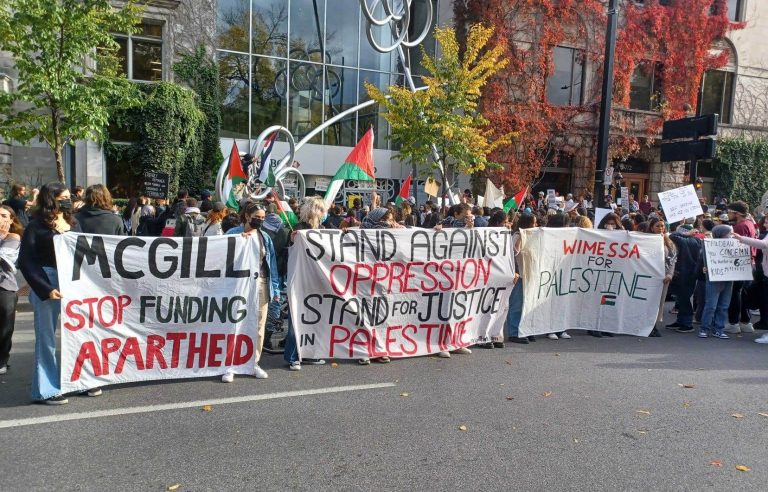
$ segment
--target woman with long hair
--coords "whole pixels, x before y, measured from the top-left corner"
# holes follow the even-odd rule
[[[59,289],[57,266],[53,240],[55,236],[69,232],[82,232],[72,213],[72,205],[69,188],[58,182],[52,182],[43,186],[38,194],[35,212],[23,236],[20,247],[19,262],[20,269],[31,289],[29,299],[34,312],[35,346],[35,363],[31,394],[34,401],[56,405],[67,404],[68,400],[61,394],[59,366],[56,357],[56,341],[55,332],[60,316],[62,295]],[[88,392],[89,396],[98,396],[102,390],[94,389]]]
[[[124,209],[122,214],[122,218],[124,226],[125,232],[128,235],[133,235],[134,228],[134,217],[137,217],[137,222],[141,207],[137,198],[130,198],[128,203]],[[135,224],[136,228],[138,228],[138,224],[139,223]]]
[[[12,336],[14,331],[16,306],[18,299],[17,293],[19,288],[15,275],[21,237],[23,233],[23,228],[11,206],[2,205],[0,209],[0,375],[6,373],[12,345]]]
[[[113,205],[111,195],[108,189],[102,184],[97,184],[88,187],[85,192],[85,205],[74,215],[83,232],[87,233],[105,235],[125,235],[125,231],[121,219],[112,212]]]
[[[674,275],[677,258],[677,249],[676,247],[666,232],[666,227],[664,221],[658,217],[653,217],[649,222],[648,229],[650,233],[662,235],[664,243],[665,257],[665,276],[663,280],[663,288],[657,318],[657,324],[663,324],[663,319],[664,305],[670,284]],[[660,337],[661,335],[657,327],[654,327],[649,337]]]
[[[249,201],[242,206],[240,213],[241,225],[228,230],[227,235],[240,234],[255,237],[260,244],[260,268],[258,277],[259,301],[258,333],[255,348],[255,357],[254,374],[257,379],[267,379],[269,374],[259,366],[265,336],[265,332],[269,303],[279,301],[279,277],[274,248],[271,238],[262,228],[266,215],[265,208],[253,202]],[[229,383],[234,382],[234,373],[229,371],[222,376],[222,382]]]
[[[203,236],[215,236],[224,234],[222,227],[222,221],[228,214],[228,210],[222,202],[218,201],[212,204],[212,209],[207,212],[206,219],[203,228]]]

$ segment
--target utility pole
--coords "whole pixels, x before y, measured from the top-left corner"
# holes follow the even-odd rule
[[[617,33],[618,11],[618,0],[609,0],[608,19],[606,33],[606,41],[604,63],[604,68],[598,139],[598,154],[595,172],[595,188],[593,197],[595,201],[595,207],[604,207],[604,191],[603,186],[611,183],[604,183],[604,172],[608,165],[608,157],[613,85],[616,37]]]

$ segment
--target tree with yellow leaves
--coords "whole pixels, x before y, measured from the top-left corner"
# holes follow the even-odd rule
[[[508,60],[500,58],[504,49],[498,45],[485,50],[494,30],[477,24],[470,27],[465,50],[461,54],[454,30],[450,28],[435,28],[435,38],[441,47],[442,57],[430,58],[422,48],[423,66],[430,75],[422,77],[428,89],[415,92],[403,87],[390,86],[388,96],[371,84],[366,84],[368,95],[386,110],[384,116],[392,128],[391,139],[401,147],[398,157],[415,165],[422,176],[439,172],[444,184],[455,171],[469,175],[499,166],[487,158],[499,146],[511,144],[513,134],[498,135],[478,110],[478,101],[481,96],[481,90],[491,76],[507,65]],[[442,169],[433,157],[432,143],[444,165]]]

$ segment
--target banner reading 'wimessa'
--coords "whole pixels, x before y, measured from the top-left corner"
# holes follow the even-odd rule
[[[664,250],[662,236],[630,232],[571,228],[522,229],[521,265],[524,289],[524,307],[519,336],[525,336],[555,332],[571,329],[580,329],[645,336],[653,329],[657,316],[664,279]]]
[[[253,374],[258,320],[258,290],[255,286],[254,272],[258,272],[259,243],[251,238],[228,236],[204,238],[141,238],[68,233],[54,238],[62,296],[62,356],[61,385],[64,393],[112,384],[136,381],[213,376],[225,373]]]
[[[338,230],[299,231],[289,256],[289,301],[300,353],[303,358],[330,358],[349,359],[386,356],[403,357],[425,355],[481,343],[502,334],[514,272],[509,231],[501,228],[445,229],[441,231],[420,229]]]

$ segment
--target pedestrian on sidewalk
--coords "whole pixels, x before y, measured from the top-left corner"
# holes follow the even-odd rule
[[[721,339],[729,339],[728,335],[724,333],[724,329],[728,314],[728,310],[731,298],[733,282],[727,281],[710,281],[706,264],[706,242],[702,248],[697,267],[700,280],[705,280],[705,297],[700,329],[698,334],[698,338],[707,338],[711,332],[713,337]],[[716,239],[728,238],[733,231],[730,225],[718,225],[713,228],[712,237]]]
[[[15,322],[15,312],[18,299],[17,293],[19,289],[15,275],[21,237],[24,229],[10,206],[0,206],[0,375],[7,373],[9,359],[12,346],[12,338]]]
[[[32,399],[37,402],[55,405],[67,404],[68,400],[61,393],[59,364],[56,357],[56,338],[55,333],[60,317],[62,295],[59,289],[57,266],[53,240],[55,236],[69,232],[82,232],[72,213],[72,205],[69,189],[59,182],[51,182],[42,187],[37,198],[37,208],[22,238],[19,256],[20,269],[31,289],[29,298],[34,314],[35,344],[35,362],[31,393]]]

